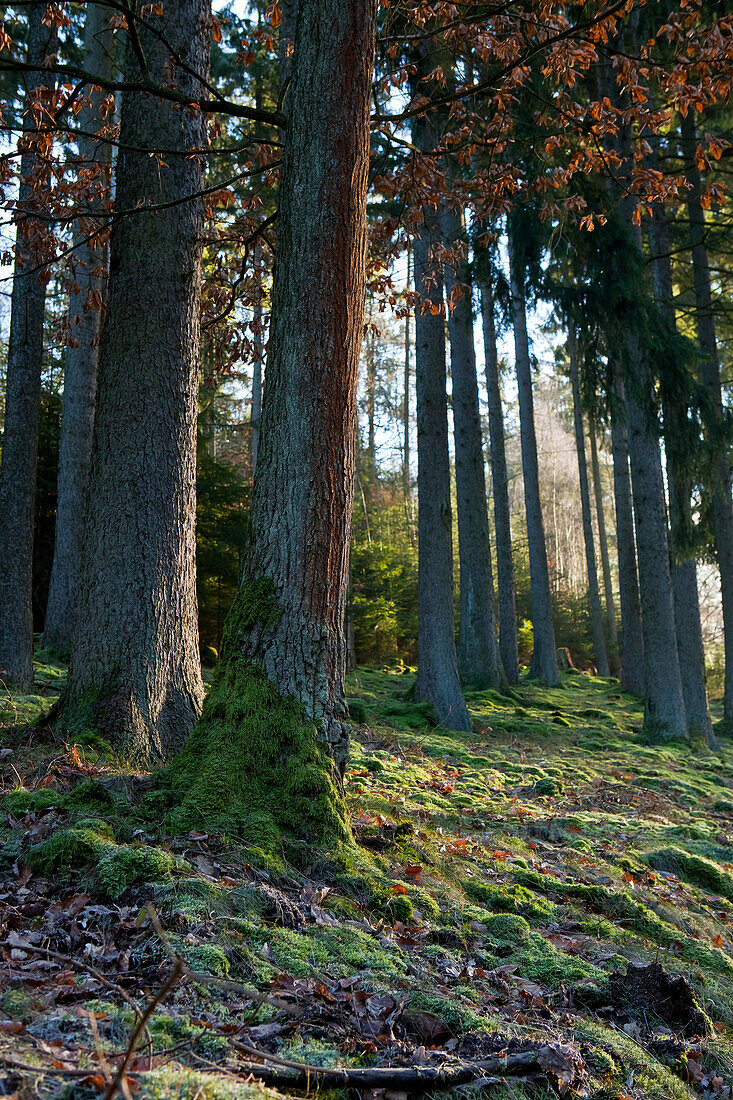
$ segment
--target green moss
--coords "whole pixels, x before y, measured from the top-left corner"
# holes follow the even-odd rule
[[[96,878],[102,889],[112,897],[116,897],[132,884],[138,882],[150,882],[170,879],[174,870],[180,866],[172,854],[158,847],[140,846],[129,847],[120,845],[108,848],[99,860],[96,870]]]
[[[655,870],[673,873],[683,880],[733,901],[733,877],[711,860],[686,852],[677,847],[669,847],[647,853],[644,860]]]
[[[230,972],[230,963],[224,950],[216,943],[204,943],[193,945],[177,942],[176,949],[188,967],[193,971],[217,977],[226,978]]]
[[[4,1015],[12,1019],[21,1020],[26,1020],[32,1017],[34,1010],[34,1006],[32,998],[21,988],[9,988],[4,993],[0,999],[0,1008]]]
[[[497,914],[489,918],[486,922],[487,932],[498,944],[518,944],[529,938],[531,930],[529,924],[523,917],[512,914]]]
[[[48,788],[40,788],[33,790],[28,790],[24,788],[18,788],[7,793],[2,797],[1,807],[3,812],[11,814],[17,817],[23,816],[27,813],[41,813],[52,807],[63,807],[67,797],[61,792]]]
[[[510,884],[495,885],[486,883],[466,882],[465,887],[467,894],[490,910],[514,913],[536,921],[546,920],[554,915],[555,906],[548,900],[522,885]]]
[[[565,789],[563,783],[559,780],[549,776],[539,779],[534,788],[534,793],[541,796],[555,797],[561,795]]]
[[[457,1035],[470,1030],[478,1029],[487,1030],[487,1017],[481,1015],[471,1008],[460,1003],[456,997],[443,996],[423,991],[419,991],[410,998],[409,1009],[430,1013],[441,1019],[452,1032]]]
[[[407,923],[412,920],[414,912],[413,902],[409,896],[397,894],[388,899],[385,907],[392,919]]]
[[[588,1059],[593,1068],[605,1075],[619,1075],[625,1080],[632,1080],[639,1096],[652,1097],[656,1100],[689,1100],[691,1094],[687,1086],[666,1067],[662,1065],[639,1043],[630,1038],[619,1030],[603,1027],[593,1021],[577,1018],[573,1025],[577,1040],[581,1042],[584,1050],[588,1047]],[[618,1089],[614,1087],[608,1096],[618,1096]]]
[[[520,941],[516,949],[509,958],[519,965],[521,976],[553,988],[562,984],[576,982],[589,978],[602,980],[603,974],[599,969],[582,959],[559,950],[536,932],[529,932],[528,936]]]
[[[66,798],[66,805],[70,808],[96,814],[107,813],[114,809],[115,802],[113,796],[102,784],[95,780],[88,780],[76,785]]]
[[[65,872],[86,867],[96,862],[107,852],[116,848],[111,827],[105,821],[92,819],[87,821],[82,821],[70,828],[59,829],[44,840],[30,848],[26,856],[26,861],[31,868],[44,874]]]

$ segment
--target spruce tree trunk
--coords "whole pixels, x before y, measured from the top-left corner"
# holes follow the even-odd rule
[[[408,530],[412,527],[412,486],[410,468],[410,395],[411,371],[411,336],[410,327],[411,315],[408,305],[406,309],[405,322],[404,349],[403,409],[403,491],[405,502]],[[407,273],[406,282],[408,291],[410,284],[411,250],[407,250]]]
[[[98,347],[106,285],[107,245],[88,238],[92,219],[85,216],[83,224],[75,227],[76,268],[69,300],[69,341],[66,352],[60,438],[54,554],[44,628],[44,644],[62,652],[70,652],[73,640],[81,563],[82,542],[92,444],[97,380]],[[111,145],[88,136],[78,138],[78,179],[85,182],[84,209],[102,212],[109,198]],[[91,2],[87,7],[84,43],[84,66],[87,71],[110,78],[112,70],[112,30],[109,25],[109,10]],[[98,89],[86,92],[88,99],[78,115],[78,128],[91,136],[103,126],[102,103],[108,94]]]
[[[195,498],[201,244],[203,228],[203,169],[199,158],[185,154],[207,142],[201,116],[141,93],[127,92],[122,97],[121,147],[116,170],[116,202],[118,210],[143,209],[116,222],[111,241],[109,297],[99,356],[98,396],[76,633],[68,686],[62,698],[62,719],[86,719],[133,757],[148,760],[166,756],[181,746],[197,718],[203,694],[198,647],[195,558]],[[207,0],[168,0],[162,14],[147,17],[192,70],[208,73]],[[170,52],[151,29],[138,28],[151,77],[158,82],[173,76],[181,89],[194,95],[201,85],[181,67],[171,67]],[[125,70],[128,81],[141,78],[134,50],[128,44]],[[164,162],[138,149],[168,149]],[[144,208],[167,203],[165,210]]]
[[[27,691],[33,683],[33,643],[32,578],[34,515],[45,296],[45,282],[31,271],[41,260],[37,239],[45,232],[33,215],[41,205],[31,179],[38,169],[37,156],[39,144],[46,140],[33,133],[39,119],[36,109],[43,88],[52,84],[52,78],[42,73],[27,74],[23,122],[25,132],[19,143],[21,153],[17,226],[7,364],[5,410],[0,479],[0,678]],[[46,7],[43,2],[28,7],[27,62],[42,65],[44,58],[55,50],[55,30],[43,24]]]
[[[445,329],[442,279],[436,274],[431,252],[441,241],[440,215],[426,208],[422,226],[413,243],[415,286],[420,298],[415,315],[415,353],[417,420],[418,482],[418,669],[415,691],[417,700],[431,702],[436,721],[447,729],[471,730],[470,720],[459,682],[454,628],[452,522],[448,436]],[[422,126],[415,125],[413,138],[421,136]]]
[[[253,308],[254,336],[253,340],[254,350],[251,407],[252,441],[252,468],[253,476],[256,469],[259,445],[261,416],[262,412],[262,365],[264,354],[264,336],[262,330],[262,297],[263,289],[262,284],[261,249],[258,241],[253,251],[253,256],[257,282],[257,297]]]
[[[457,654],[458,670],[461,681],[477,690],[500,687],[504,681],[499,654],[495,615],[487,500],[474,341],[470,272],[463,266],[457,270],[445,268],[446,291],[449,298],[455,288],[463,288],[448,319],[452,387],[460,574],[459,605],[460,612]],[[446,247],[461,241],[465,229],[463,216],[447,209],[443,215],[443,229]]]
[[[625,403],[622,382],[616,377],[616,388],[611,409],[611,434],[618,562],[619,566],[619,591],[621,622],[621,681],[626,690],[641,697],[644,691],[643,641],[632,500],[628,450],[628,438],[624,415]],[[611,372],[618,376],[618,367]]]
[[[693,279],[696,305],[695,323],[702,360],[701,375],[708,399],[704,407],[707,440],[714,456],[715,484],[712,499],[712,515],[716,554],[720,574],[725,652],[724,717],[733,720],[733,505],[731,495],[731,473],[728,456],[729,441],[726,429],[726,418],[722,399],[720,365],[717,345],[709,263],[705,237],[705,218],[701,198],[701,178],[695,161],[696,139],[694,113],[690,109],[681,124],[683,149],[688,183],[688,211],[692,252]]]
[[[635,524],[644,657],[645,729],[655,735],[684,738],[688,736],[678,657],[667,533],[666,508],[659,442],[652,419],[652,376],[646,356],[639,348],[634,333],[627,332],[627,369],[630,378],[626,385],[626,414]]]
[[[497,566],[500,658],[508,683],[518,683],[519,675],[514,568],[513,563],[509,497],[502,402],[501,398],[493,296],[488,276],[481,285],[481,299],[486,381],[488,404]]]
[[[529,554],[533,636],[533,652],[529,675],[553,686],[559,684],[555,639],[552,618],[548,564],[540,496],[538,460],[535,427],[530,358],[527,328],[523,261],[519,244],[510,232],[509,239],[512,309],[519,406],[524,492]]]
[[[683,694],[689,732],[713,742],[712,726],[707,699],[704,651],[695,560],[684,552],[692,527],[692,482],[688,471],[689,449],[694,443],[690,435],[689,410],[679,398],[674,380],[670,386],[663,375],[661,382],[666,460],[669,495],[669,515],[671,543],[671,570],[677,643]],[[656,209],[649,227],[649,243],[652,256],[652,273],[655,297],[661,313],[671,333],[676,333],[676,322],[669,237],[663,211]]]
[[[588,582],[588,597],[595,658],[599,675],[606,677],[610,675],[599,590],[591,512],[591,507],[584,434],[575,331],[571,325],[568,332],[568,343],[575,437],[577,454],[583,529]]]
[[[377,0],[301,0],[287,98],[277,240],[273,276],[273,307],[263,399],[262,432],[250,514],[250,534],[239,592],[227,621],[221,658],[199,725],[173,769],[184,795],[176,827],[229,814],[224,824],[259,847],[278,848],[284,836],[321,844],[348,836],[339,788],[347,761],[349,729],[344,684],[347,649],[345,628],[356,439],[356,390],[364,311],[369,115]]]
[[[589,432],[591,459],[591,465],[597,521],[599,547],[602,566],[608,634],[612,651],[616,652],[618,648],[618,636],[615,605],[611,573],[607,532],[596,434],[596,428],[593,422],[589,420]]]

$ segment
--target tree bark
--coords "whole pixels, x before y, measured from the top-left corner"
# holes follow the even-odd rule
[[[553,686],[559,683],[555,640],[552,616],[546,545],[540,497],[538,459],[535,429],[529,344],[527,330],[523,264],[518,243],[510,232],[509,240],[512,308],[519,405],[525,506],[529,554],[533,636],[533,652],[529,675]]]
[[[615,653],[618,649],[618,635],[614,597],[609,556],[608,539],[606,525],[596,432],[596,428],[593,422],[589,420],[589,432],[591,459],[591,470],[593,482],[600,554],[602,566],[608,634],[612,651]]]
[[[663,374],[661,383],[669,503],[671,569],[678,654],[687,722],[690,733],[704,738],[712,743],[713,736],[706,689],[705,658],[700,613],[696,561],[684,552],[692,527],[692,484],[688,466],[690,436],[689,409],[678,395],[673,379],[670,384]],[[671,334],[677,334],[669,237],[663,211],[657,208],[649,225],[649,241],[654,292],[659,310]]]
[[[452,523],[447,408],[445,327],[442,277],[436,273],[431,251],[441,242],[440,215],[426,208],[422,226],[413,243],[415,286],[421,300],[415,312],[415,356],[417,415],[418,492],[418,669],[415,692],[418,701],[429,701],[433,706],[436,721],[447,729],[470,730],[471,724],[459,682],[454,628]],[[422,126],[415,125],[414,139],[422,137]]]
[[[497,566],[500,658],[508,683],[518,683],[519,675],[514,568],[513,564],[509,496],[503,413],[500,386],[493,297],[490,281],[488,275],[481,285],[481,299],[486,381],[488,404]]]
[[[695,161],[696,141],[694,114],[691,109],[682,120],[682,140],[688,184],[688,211],[692,252],[693,279],[696,305],[695,323],[702,360],[701,375],[708,399],[704,407],[707,440],[714,457],[715,482],[711,506],[716,554],[720,574],[725,650],[724,711],[725,719],[733,719],[733,509],[726,420],[722,398],[720,367],[717,345],[708,255],[705,240],[705,218],[701,198],[702,192],[700,174]]]
[[[88,239],[93,221],[86,215],[75,227],[76,268],[69,298],[69,341],[66,352],[60,438],[54,554],[44,628],[44,644],[62,652],[70,652],[73,640],[81,563],[83,530],[92,446],[97,380],[98,348],[106,286],[108,251],[106,243]],[[78,140],[78,182],[84,184],[83,204],[90,214],[102,212],[110,194],[111,144],[80,136]],[[109,78],[112,72],[112,30],[109,25],[109,10],[93,2],[87,6],[84,45],[85,69]],[[87,91],[88,100],[78,115],[78,127],[92,136],[104,125],[102,105],[107,94],[97,89]]]
[[[32,215],[40,210],[46,175],[38,155],[46,138],[38,134],[42,89],[53,84],[52,77],[33,72],[27,76],[23,123],[25,132],[19,142],[21,154],[16,240],[7,364],[5,411],[0,486],[0,677],[26,690],[33,684],[33,644],[32,577],[34,516],[45,297],[45,282],[32,270],[42,257],[44,226]],[[43,23],[47,5],[40,3],[28,7],[27,62],[41,65],[45,57],[55,49],[56,31]]]
[[[606,677],[610,676],[598,581],[591,512],[591,507],[584,434],[575,331],[571,325],[568,332],[568,347],[573,406],[574,428],[577,454],[583,530],[588,581],[588,597],[595,658],[599,675]]]
[[[256,291],[257,295],[253,308],[253,342],[254,350],[251,407],[252,441],[252,472],[254,477],[257,463],[259,444],[262,409],[262,365],[264,354],[264,346],[262,297],[263,291],[262,282],[261,249],[258,241],[253,251],[253,256],[256,275]]]
[[[263,397],[262,431],[250,513],[251,533],[239,592],[226,626],[220,669],[190,750],[205,753],[212,784],[218,783],[221,766],[217,746],[222,712],[232,718],[220,735],[236,747],[237,784],[234,775],[223,778],[225,795],[309,838],[325,835],[340,812],[332,797],[347,763],[349,728],[343,683],[347,654],[345,627],[356,435],[356,388],[364,312],[369,112],[377,0],[301,0],[286,105],[288,114],[279,197],[278,236],[273,276],[273,310]],[[297,745],[283,715],[290,706],[307,721]],[[258,710],[250,700],[256,692],[271,701]]]
[[[612,419],[611,432],[618,563],[619,561],[619,591],[621,622],[621,681],[626,690],[640,697],[644,692],[643,641],[634,526],[628,450],[628,439],[624,415],[625,402],[622,383],[616,377],[617,390],[611,407]],[[611,372],[618,376],[618,367]]]
[[[404,354],[403,399],[403,488],[408,526],[408,531],[412,526],[412,487],[410,467],[410,395],[411,373],[411,337],[410,326],[411,314],[407,305],[405,319]],[[408,291],[410,284],[411,250],[407,250],[407,273],[406,282]]]
[[[652,377],[645,353],[639,348],[634,333],[627,332],[627,371],[631,374],[626,386],[626,414],[635,524],[644,656],[645,729],[655,735],[684,738],[688,736],[680,673],[671,582],[664,487],[659,442],[652,419]]]
[[[460,291],[448,319],[452,388],[460,575],[459,602],[460,615],[457,654],[458,671],[461,681],[475,689],[498,688],[504,683],[497,638],[484,462],[474,341],[470,275],[464,264],[457,269],[446,267],[446,290],[449,300],[454,290]],[[465,228],[463,215],[446,209],[443,214],[443,230],[446,246],[460,244]]]
[[[111,241],[109,300],[100,349],[98,395],[77,626],[68,686],[62,698],[62,720],[85,718],[135,758],[148,760],[166,756],[182,745],[198,714],[203,694],[198,647],[195,559],[195,496],[201,246],[203,229],[202,164],[187,151],[205,144],[205,130],[200,115],[141,93],[127,92],[122,97],[121,149],[116,168],[116,202],[119,209],[142,209],[116,222]],[[162,15],[150,15],[153,25],[195,72],[208,73],[207,0],[169,0]],[[170,51],[152,30],[139,26],[140,42],[153,80],[174,78],[181,89],[195,95],[201,84],[182,67],[172,65]],[[137,56],[128,42],[125,69],[127,80],[141,79]],[[142,149],[170,149],[163,162]],[[145,210],[148,205],[170,203],[165,209]]]

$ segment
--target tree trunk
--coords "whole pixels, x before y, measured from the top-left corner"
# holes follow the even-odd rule
[[[696,308],[695,323],[702,360],[701,374],[707,397],[704,409],[707,440],[714,457],[715,483],[712,498],[712,515],[716,554],[720,574],[725,650],[724,718],[733,720],[733,507],[731,495],[731,474],[728,456],[729,442],[721,389],[720,365],[717,346],[708,255],[705,240],[705,218],[701,198],[701,178],[695,161],[696,139],[694,113],[690,109],[682,122],[682,136],[687,178],[690,188],[688,192],[688,211]]]
[[[203,165],[187,151],[205,144],[205,129],[200,116],[142,93],[123,93],[121,143],[116,172],[116,203],[119,210],[144,209],[116,222],[111,241],[109,300],[100,349],[98,395],[77,626],[68,686],[62,698],[62,719],[83,717],[135,758],[147,760],[166,756],[182,745],[198,714],[203,694],[198,647],[195,558],[195,495],[201,245],[203,226]],[[207,0],[169,0],[161,16],[151,15],[155,28],[195,72],[207,73]],[[154,31],[138,27],[151,78],[163,81],[171,76],[171,53]],[[172,74],[181,89],[194,95],[201,85],[181,67]],[[128,44],[125,70],[128,81],[141,78],[135,53]],[[138,149],[169,149],[164,163]],[[167,203],[165,210],[143,208]]]
[[[348,728],[344,686],[346,650],[344,619],[348,585],[349,541],[354,485],[357,374],[364,313],[369,115],[377,0],[301,0],[292,62],[279,199],[278,237],[273,276],[273,309],[263,401],[262,433],[250,515],[251,531],[239,593],[227,621],[221,659],[199,725],[173,770],[185,798],[176,818],[177,827],[213,818],[264,848],[279,847],[284,835],[321,844],[348,836],[339,788],[348,757]]]
[[[631,377],[626,386],[626,414],[635,524],[644,655],[645,729],[655,735],[684,738],[688,736],[679,665],[670,570],[664,488],[659,442],[651,416],[652,400],[652,379],[645,353],[639,349],[634,333],[627,332],[627,369]]]
[[[253,251],[253,256],[256,275],[257,296],[253,308],[253,341],[254,349],[252,387],[251,410],[252,438],[252,470],[253,476],[256,469],[259,445],[261,419],[262,411],[262,366],[264,354],[264,336],[262,328],[262,298],[263,290],[262,283],[261,248],[258,241]]]
[[[529,346],[527,330],[523,264],[518,242],[509,234],[512,308],[519,407],[525,506],[529,555],[533,635],[533,652],[529,675],[553,686],[559,683],[553,623],[546,546],[540,496],[537,445],[536,441]]]
[[[412,486],[410,468],[410,400],[411,370],[411,337],[410,326],[411,314],[407,305],[405,319],[403,397],[403,491],[405,502],[408,525],[408,530],[411,526]],[[407,250],[407,272],[406,283],[408,291],[410,286],[410,269],[411,249]]]
[[[42,89],[52,83],[52,78],[42,73],[28,73],[23,123],[25,132],[19,143],[21,154],[16,240],[7,364],[5,412],[0,485],[0,677],[26,691],[33,683],[32,571],[35,494],[45,298],[45,282],[32,270],[41,259],[44,228],[32,215],[43,205],[35,187],[44,188],[44,178],[33,181],[38,169],[37,153],[46,139],[33,130],[39,125]],[[47,7],[42,3],[28,7],[27,62],[40,65],[55,48],[55,30],[42,23]]]
[[[500,657],[506,678],[509,683],[516,683],[519,679],[515,587],[510,518],[510,512],[503,415],[500,386],[493,297],[488,275],[481,285],[481,297],[486,380],[488,403],[497,567]]]
[[[706,689],[705,658],[700,615],[696,561],[684,552],[692,527],[692,484],[687,461],[694,442],[691,431],[689,407],[680,399],[673,379],[670,385],[663,374],[661,382],[668,489],[671,545],[671,569],[678,654],[687,722],[690,733],[712,742],[713,736]],[[677,334],[669,237],[663,211],[657,208],[649,225],[649,240],[654,291],[660,312],[671,334]]]
[[[619,591],[621,622],[621,681],[626,690],[640,697],[644,692],[643,642],[631,486],[629,468],[627,428],[624,419],[624,405],[623,386],[617,377],[617,390],[611,407],[612,419],[611,432],[618,563],[619,561]],[[618,375],[618,367],[612,372]]]
[[[477,690],[500,687],[504,682],[499,654],[495,615],[487,500],[474,341],[470,276],[466,266],[456,269],[446,268],[446,289],[449,299],[454,289],[463,288],[448,319],[452,388],[460,573],[459,606],[460,612],[457,657],[460,680]],[[447,209],[443,215],[444,242],[448,247],[460,242],[465,230],[463,215]]]
[[[370,326],[366,336],[366,382],[368,439],[367,446],[367,463],[370,498],[373,498],[376,482],[376,451],[375,428],[376,380],[376,363],[373,331]]]
[[[83,530],[92,447],[97,378],[98,348],[106,286],[108,251],[105,243],[89,239],[90,218],[85,216],[83,225],[75,226],[76,268],[69,300],[69,341],[66,352],[60,438],[54,554],[44,628],[44,644],[62,652],[70,652],[73,640],[81,563]],[[90,136],[78,138],[78,182],[84,182],[84,206],[91,212],[102,212],[110,194],[111,146]],[[87,6],[84,46],[85,68],[90,72],[110,78],[112,70],[112,30],[109,25],[109,11],[102,6],[92,3]],[[89,102],[82,107],[78,117],[79,129],[93,136],[103,126],[102,104],[107,95],[98,89],[87,92]]]
[[[415,693],[418,700],[432,703],[437,722],[448,729],[471,730],[470,720],[459,682],[454,628],[452,522],[447,409],[445,328],[442,278],[436,273],[431,251],[441,242],[440,217],[434,211],[425,209],[424,223],[414,241],[413,249],[416,290],[421,300],[415,312],[415,355],[417,410],[418,494],[418,670]],[[421,136],[422,127],[415,125],[416,137]]]
[[[591,455],[591,468],[594,490],[600,555],[602,566],[608,633],[612,651],[618,651],[618,636],[615,605],[611,573],[602,486],[595,425],[590,420],[589,425],[590,451]]]
[[[606,677],[610,675],[599,590],[591,512],[591,508],[584,435],[575,332],[571,324],[568,333],[568,343],[575,437],[577,454],[583,529],[588,582],[588,598],[595,657],[599,675]]]

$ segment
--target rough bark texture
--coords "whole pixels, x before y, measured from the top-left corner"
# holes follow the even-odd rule
[[[40,89],[52,82],[48,75],[29,73],[23,123],[27,131],[19,143],[21,154],[16,246],[13,277],[7,365],[5,412],[0,480],[0,678],[27,690],[33,682],[32,570],[35,492],[45,296],[45,285],[32,270],[39,261],[38,240],[41,228],[32,215],[39,208],[34,184],[43,178],[43,170],[37,158],[38,140],[33,131],[36,121],[32,106],[39,100]],[[44,24],[45,4],[32,4],[28,9],[27,59],[37,65],[54,49],[55,31]]]
[[[678,654],[687,722],[690,733],[712,740],[712,726],[707,699],[704,648],[700,613],[696,563],[684,550],[692,527],[691,506],[692,484],[688,469],[689,410],[679,397],[673,379],[670,386],[664,376],[661,382],[668,489],[671,557],[671,569]],[[652,272],[655,297],[661,313],[671,333],[675,332],[676,326],[669,236],[663,212],[657,208],[649,226],[649,242],[652,255]]]
[[[540,495],[538,462],[528,335],[527,331],[523,265],[520,248],[510,233],[509,241],[510,257],[512,310],[515,351],[515,362],[518,390],[522,460],[530,571],[533,637],[533,652],[529,675],[552,686],[559,683],[550,594],[549,575]]]
[[[75,228],[76,245],[74,281],[69,298],[69,343],[66,349],[60,438],[54,554],[44,628],[44,644],[62,652],[70,651],[73,640],[81,563],[83,529],[92,446],[97,378],[98,348],[106,281],[108,251],[105,243],[87,239],[94,223],[92,215],[102,209],[109,196],[111,144],[80,136],[78,144],[78,182],[84,185],[82,204],[88,215]],[[90,3],[87,8],[84,43],[85,69],[109,78],[112,71],[112,30],[109,25],[109,9]],[[107,93],[92,89],[78,116],[78,128],[94,135],[103,126],[102,103]]]
[[[262,409],[262,367],[265,343],[264,339],[262,299],[263,290],[262,283],[261,250],[258,242],[253,251],[253,256],[257,282],[257,295],[253,307],[253,346],[254,350],[251,407],[252,441],[252,466],[253,476],[256,469],[258,455]]]
[[[300,4],[287,103],[288,117],[279,201],[278,236],[273,282],[273,311],[263,401],[262,429],[250,517],[251,532],[240,592],[227,627],[231,641],[223,660],[258,666],[283,696],[300,702],[307,719],[315,722],[339,773],[343,774],[348,754],[348,728],[344,689],[346,650],[344,619],[348,585],[348,554],[354,486],[356,387],[364,303],[369,100],[373,61],[376,0],[305,0]],[[278,613],[273,622],[252,621],[251,592],[263,579],[272,585]]]
[[[411,527],[412,485],[410,467],[410,398],[411,372],[411,314],[408,306],[405,317],[404,355],[403,390],[403,488],[408,526]],[[407,257],[407,271],[406,282],[408,290],[410,285],[411,252],[408,248]]]
[[[691,109],[682,121],[682,137],[688,184],[688,210],[692,250],[693,278],[696,306],[695,323],[702,360],[701,376],[708,398],[705,408],[707,439],[715,457],[716,482],[712,499],[712,514],[716,553],[720,574],[724,631],[725,657],[724,717],[733,720],[733,505],[731,495],[731,471],[727,456],[729,441],[726,434],[721,388],[720,365],[717,346],[708,255],[705,240],[705,217],[701,199],[701,179],[695,160],[696,139],[694,114]]]
[[[460,575],[459,606],[460,611],[457,659],[461,681],[477,689],[501,687],[504,680],[499,654],[495,615],[488,513],[474,340],[470,274],[464,266],[456,270],[448,267],[445,274],[447,295],[458,289],[460,294],[448,319],[452,388]],[[444,240],[448,247],[460,241],[464,234],[463,216],[447,210],[443,215]]]
[[[645,727],[649,732],[667,737],[688,737],[682,691],[675,624],[667,533],[667,521],[660,448],[652,413],[652,377],[646,357],[639,349],[634,334],[627,334],[627,370],[631,375],[626,386],[626,416],[634,511],[644,654]]]
[[[518,682],[519,674],[515,588],[508,483],[503,414],[500,386],[493,295],[488,277],[481,286],[481,300],[486,380],[488,404],[495,535],[496,544],[500,655],[505,677],[510,684]]]
[[[619,591],[621,622],[621,682],[628,691],[640,696],[644,693],[643,641],[631,488],[628,451],[628,438],[624,415],[623,385],[617,380],[617,392],[612,408],[612,427],[611,431],[617,546],[619,569]]]
[[[447,410],[445,327],[442,278],[437,277],[430,252],[441,241],[440,218],[434,211],[425,210],[425,223],[415,239],[413,249],[416,290],[421,298],[415,317],[415,347],[418,473],[418,671],[415,691],[417,700],[432,702],[436,721],[447,728],[470,730],[470,720],[459,682],[455,641],[453,599],[452,523]]]
[[[588,598],[595,657],[598,674],[606,677],[610,676],[598,580],[592,523],[591,506],[586,455],[575,332],[571,328],[568,334],[568,346],[573,406],[574,427],[577,455],[584,541],[588,581]]]
[[[194,724],[203,697],[198,647],[195,563],[195,501],[197,386],[203,199],[195,196],[203,185],[203,170],[198,158],[168,153],[164,160],[130,149],[161,148],[185,151],[206,143],[201,116],[140,93],[123,93],[121,143],[116,174],[117,209],[144,209],[117,222],[112,235],[108,308],[100,346],[98,396],[77,626],[69,683],[62,701],[62,718],[89,720],[137,758],[161,758],[181,746]],[[162,16],[148,16],[194,71],[207,73],[207,0],[168,0]],[[140,28],[141,42],[153,80],[167,79],[171,72],[170,53],[154,33]],[[173,67],[178,86],[192,94],[201,87],[194,77]],[[135,52],[128,46],[125,71],[130,78],[140,77]],[[165,203],[176,204],[149,212],[145,207]]]
[[[613,587],[612,582],[602,486],[598,453],[596,429],[591,420],[589,424],[589,435],[591,458],[591,469],[594,491],[600,555],[601,558],[608,632],[611,648],[615,652],[618,648],[618,635]]]

